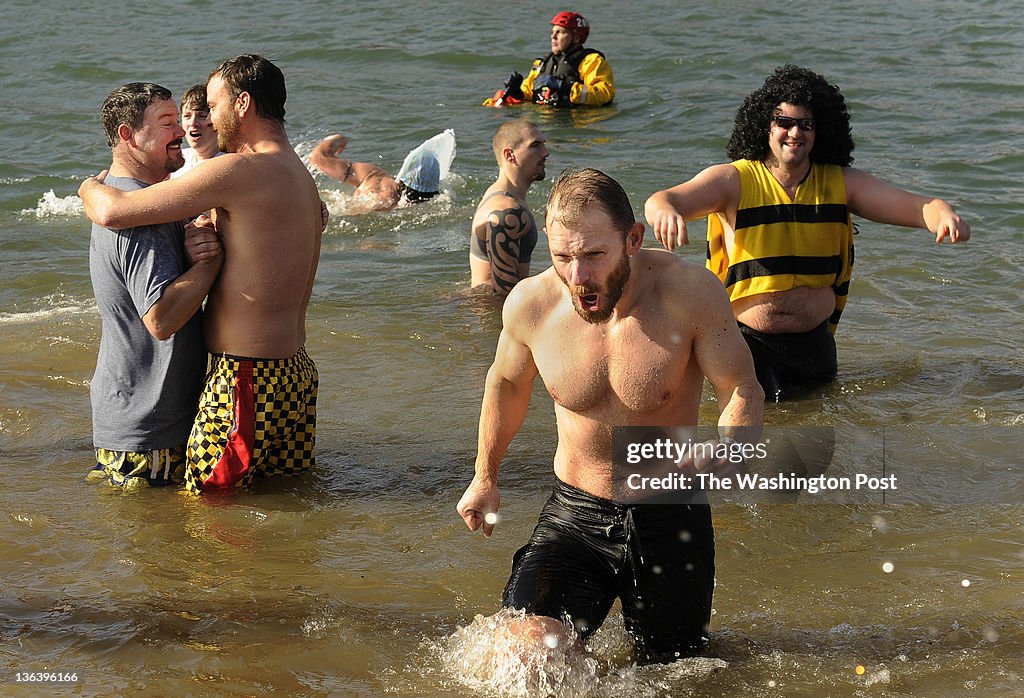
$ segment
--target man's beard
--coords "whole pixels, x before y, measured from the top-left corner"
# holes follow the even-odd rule
[[[176,152],[176,156],[168,155],[164,168],[169,173],[174,172],[180,169],[184,166],[185,162],[182,152],[179,148]],[[180,140],[176,141],[177,146],[181,146],[181,141]]]
[[[229,114],[221,125],[215,125],[216,131],[218,149],[223,152],[236,152],[238,144],[239,124],[237,118],[233,112],[229,112]]]
[[[591,324],[599,324],[605,322],[611,317],[618,302],[621,298],[626,284],[630,276],[631,269],[628,255],[624,249],[620,261],[609,277],[604,290],[590,286],[570,286],[566,280],[562,278],[570,293],[574,309],[581,318]],[[597,294],[598,306],[596,310],[585,308],[581,297]]]

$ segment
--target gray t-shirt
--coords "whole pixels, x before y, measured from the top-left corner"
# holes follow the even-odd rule
[[[112,450],[146,452],[185,444],[195,417],[206,368],[206,353],[202,338],[199,311],[173,337],[160,342],[149,333],[142,318],[160,298],[166,286],[187,270],[183,222],[119,230],[112,230],[92,224],[90,251],[90,274],[103,326],[96,369],[91,385],[94,447]],[[148,185],[132,178],[107,177],[104,183],[127,192]]]

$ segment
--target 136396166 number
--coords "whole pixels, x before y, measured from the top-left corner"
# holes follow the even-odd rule
[[[40,684],[49,683],[77,683],[79,680],[79,673],[74,671],[69,672],[55,671],[47,671],[26,671],[16,672],[12,677],[14,683],[36,683]]]

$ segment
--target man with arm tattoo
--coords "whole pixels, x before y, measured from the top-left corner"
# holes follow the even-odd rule
[[[538,238],[536,222],[525,201],[526,194],[532,182],[543,180],[545,176],[545,164],[549,154],[544,137],[536,125],[525,119],[504,122],[496,131],[492,143],[499,170],[498,179],[484,193],[473,220],[470,247],[471,286],[484,289],[504,298],[518,282],[529,274],[529,263]]]

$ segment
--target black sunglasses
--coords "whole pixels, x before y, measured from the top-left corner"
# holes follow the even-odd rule
[[[800,130],[805,131],[813,131],[815,127],[815,120],[812,118],[796,118],[780,115],[772,116],[772,122],[782,129],[788,131],[794,126],[799,126]]]

